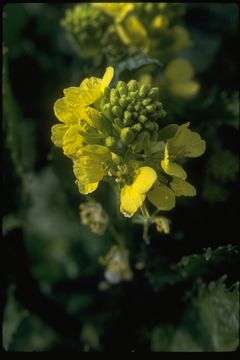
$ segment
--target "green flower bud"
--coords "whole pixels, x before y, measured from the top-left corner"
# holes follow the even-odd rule
[[[116,145],[117,141],[115,137],[111,136],[108,136],[105,140],[105,144],[107,147],[111,147],[115,145]]]
[[[133,91],[135,92],[132,91],[128,93],[130,94],[129,95],[131,99],[136,99],[138,95],[138,91]]]
[[[146,106],[146,109],[147,113],[151,113],[155,111],[156,109],[156,105],[155,104],[151,104],[151,105]]]
[[[117,88],[119,92],[120,96],[125,95],[129,94],[128,93],[128,89],[126,83],[122,81],[119,81],[117,85]]]
[[[131,112],[127,111],[125,111],[124,114],[124,120],[123,120],[125,125],[131,125],[133,123],[132,116]]]
[[[144,149],[145,145],[149,142],[150,138],[150,135],[148,131],[142,131],[142,132],[138,134],[136,138],[131,144],[131,148],[134,153],[140,152]]]
[[[138,104],[134,106],[134,110],[137,112],[140,111],[141,107],[141,106],[142,105]]]
[[[140,87],[139,94],[141,97],[146,97],[148,94],[151,88],[150,85],[146,84],[144,85],[143,85]]]
[[[145,121],[144,127],[149,130],[153,130],[155,127],[155,123],[151,121],[147,121],[146,123]]]
[[[140,115],[138,120],[142,123],[144,123],[149,119],[144,115]]]
[[[131,125],[131,129],[136,130],[138,132],[140,132],[142,129],[142,124],[138,123],[136,125],[135,123],[132,127]]]
[[[130,100],[126,98],[125,99],[121,98],[120,97],[119,104],[123,109],[126,109],[130,102]]]
[[[135,119],[139,118],[138,117],[138,113],[134,111],[133,113],[132,111],[132,117]]]
[[[119,95],[117,90],[115,89],[111,89],[110,96],[110,103],[113,105],[117,105],[119,101]]]
[[[114,120],[114,124],[119,128],[123,128],[124,126],[124,125],[121,119],[119,118],[115,118]]]
[[[152,99],[151,98],[147,98],[143,100],[142,104],[145,106],[149,105],[152,101]]]
[[[121,140],[125,145],[129,145],[133,140],[136,136],[136,131],[130,128],[130,127],[126,127],[122,129],[120,135]]]
[[[104,105],[102,109],[102,113],[108,118],[111,119],[111,115],[110,110],[111,106],[110,103],[108,103]]]
[[[132,111],[134,110],[134,106],[131,104],[130,103],[127,107],[127,110],[131,112]]]
[[[123,111],[121,107],[116,105],[111,108],[113,109],[111,109],[113,114],[119,116],[117,117],[122,117],[123,113]]]
[[[139,86],[137,81],[136,80],[132,80],[128,82],[127,86],[129,90],[130,91],[134,92],[138,90]]]

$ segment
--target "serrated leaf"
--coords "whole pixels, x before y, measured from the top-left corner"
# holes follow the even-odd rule
[[[115,66],[115,73],[114,78],[111,86],[115,86],[119,79],[120,74],[124,71],[126,70],[130,71],[135,70],[147,65],[153,65],[162,66],[162,64],[156,59],[152,59],[148,57],[145,53],[141,52],[135,55],[131,56],[120,62]]]

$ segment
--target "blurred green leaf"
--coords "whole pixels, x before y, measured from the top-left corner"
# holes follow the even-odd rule
[[[13,285],[8,288],[7,295],[7,301],[3,316],[3,329],[2,327],[3,335],[3,346],[6,351],[8,351],[10,346],[13,341],[15,335],[21,323],[29,314],[29,312],[22,307],[18,303],[15,299],[14,294],[15,289],[14,285]]]
[[[223,278],[215,282],[211,282],[208,286],[200,281],[197,292],[186,305],[186,309],[180,323],[176,326],[171,324],[167,324],[154,328],[151,337],[151,350],[157,352],[161,351],[180,352],[201,352],[210,351],[215,352],[232,351],[236,350],[239,344],[239,283],[235,284],[231,289],[227,289]]]

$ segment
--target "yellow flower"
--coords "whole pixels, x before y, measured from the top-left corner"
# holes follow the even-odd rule
[[[77,179],[76,183],[77,183],[80,193],[85,194],[91,193],[97,189],[99,181],[101,181],[106,174],[107,176],[108,165],[112,159],[112,155],[109,149],[101,145],[86,145],[81,148],[78,153],[78,158],[74,161],[74,165],[73,170],[75,175]]]
[[[131,3],[95,3],[94,6],[100,8],[108,15],[114,18],[116,22],[120,22],[125,18],[128,13],[134,9],[134,5]]]
[[[157,176],[155,170],[147,166],[143,166],[136,170],[134,179],[132,185],[126,185],[121,189],[120,196],[120,210],[126,217],[130,217],[135,214],[139,207],[141,207],[146,197],[147,192],[149,191],[156,180]]]
[[[199,134],[188,129],[190,123],[188,122],[178,127],[175,135],[168,140],[165,146],[164,155],[164,159],[161,161],[161,165],[164,171],[169,175],[185,180],[187,175],[183,168],[178,164],[174,160],[179,158],[186,157],[194,158],[202,155],[206,148],[206,144],[204,140],[202,140]]]
[[[170,92],[175,96],[186,99],[196,95],[199,90],[199,84],[193,80],[194,71],[190,63],[186,59],[182,58],[178,58],[171,61],[167,66],[161,81],[162,81]]]
[[[86,124],[84,125],[85,122],[92,127],[99,130],[103,129],[103,125],[101,124],[102,116],[98,111],[90,106],[103,95],[106,88],[107,88],[113,77],[114,71],[112,67],[108,67],[102,79],[91,77],[83,80],[79,87],[70,87],[64,90],[64,97],[57,100],[54,105],[54,112],[56,116],[63,124],[57,124],[52,127],[52,135],[51,139],[56,147],[63,147],[65,154],[71,157],[74,153],[73,148],[77,149],[81,147],[84,141],[84,137],[80,132],[84,133],[86,129]],[[70,128],[76,126],[72,129]]]

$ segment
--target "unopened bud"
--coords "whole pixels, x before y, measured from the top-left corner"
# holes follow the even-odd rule
[[[146,96],[149,92],[151,88],[150,85],[146,84],[141,86],[139,91],[139,95],[143,97],[147,97]]]
[[[125,125],[131,125],[133,121],[132,120],[132,116],[131,112],[127,111],[125,111],[124,114],[124,120],[123,120]]]
[[[149,105],[152,101],[152,99],[151,98],[147,98],[143,100],[142,104],[145,106]]]
[[[127,95],[128,93],[128,89],[126,83],[122,81],[119,81],[117,85],[117,89],[118,89],[119,93],[122,97],[122,95]]]
[[[129,81],[127,85],[130,92],[131,91],[137,91],[139,86],[137,81],[136,80],[132,80],[130,81]]]
[[[153,87],[153,89],[152,87],[148,95],[148,96],[154,100],[159,96],[159,89],[157,87]]]
[[[144,115],[140,115],[138,120],[142,123],[144,123],[149,119]]]
[[[120,137],[123,143],[126,145],[130,144],[136,136],[136,131],[132,130],[130,127],[126,127],[121,130]]]
[[[117,142],[115,137],[111,136],[108,136],[105,140],[105,144],[107,147],[111,147],[115,145],[116,145]]]
[[[135,124],[130,128],[136,130],[138,132],[140,132],[142,129],[142,124],[139,123]]]
[[[122,117],[123,113],[123,111],[121,107],[116,105],[111,108],[113,109],[111,109],[113,114],[119,116],[117,117]]]

